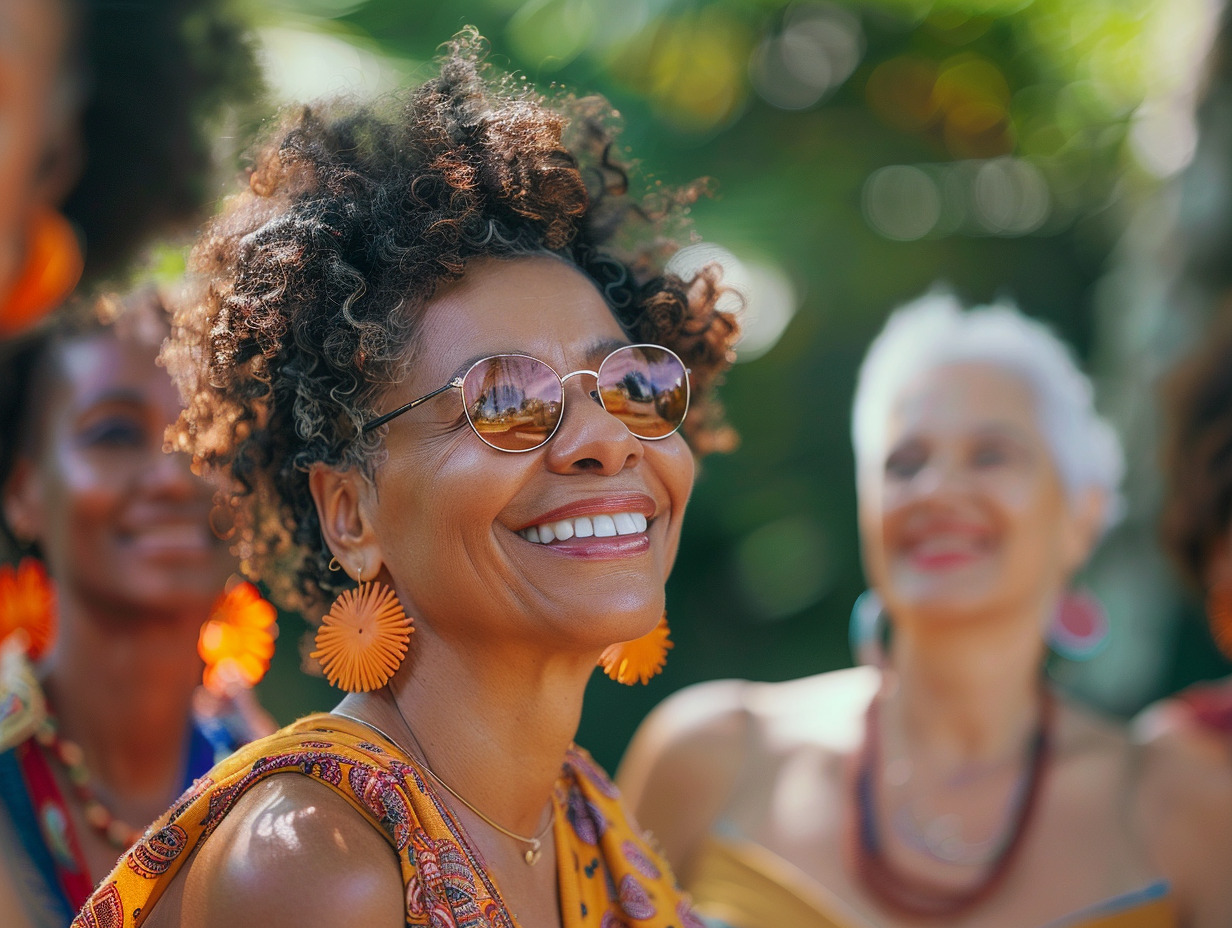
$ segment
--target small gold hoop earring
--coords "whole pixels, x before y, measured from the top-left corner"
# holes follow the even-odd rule
[[[328,569],[332,572],[336,572],[341,569],[341,565],[337,557],[333,556],[328,563]]]

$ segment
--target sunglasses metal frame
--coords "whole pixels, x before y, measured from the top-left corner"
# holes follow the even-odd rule
[[[543,441],[529,448],[509,449],[492,444],[479,432],[464,405],[464,416],[473,433],[487,446],[504,453],[522,453],[537,450],[551,440],[563,420],[564,412],[564,385],[569,379],[579,375],[588,374],[598,379],[603,367],[610,358],[621,351],[637,348],[652,348],[666,352],[678,361],[684,374],[685,396],[684,412],[679,423],[670,431],[660,436],[645,437],[629,432],[642,441],[656,441],[664,439],[678,431],[687,415],[691,399],[690,370],[673,350],[650,342],[619,346],[603,358],[598,370],[580,369],[560,376],[548,363],[529,355],[514,353],[503,353],[489,356],[475,361],[464,373],[438,388],[389,412],[376,417],[363,425],[360,431],[365,434],[451,389],[462,390],[465,379],[474,368],[491,360],[504,357],[525,358],[542,364],[556,376],[561,386],[561,412],[550,433],[544,437]],[[598,390],[592,390],[589,395],[607,411]]]

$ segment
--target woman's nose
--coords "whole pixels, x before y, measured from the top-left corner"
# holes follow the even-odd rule
[[[611,476],[636,464],[644,453],[641,441],[618,419],[604,408],[598,398],[593,378],[584,375],[565,383],[565,400],[562,420],[556,433],[547,445],[547,460],[549,468],[558,473],[595,472]]]
[[[202,478],[192,473],[190,456],[181,452],[168,452],[159,451],[153,452],[149,464],[139,478],[144,491],[159,497],[181,500],[202,496],[208,493],[208,486]]]

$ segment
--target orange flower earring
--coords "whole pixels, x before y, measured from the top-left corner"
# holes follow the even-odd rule
[[[315,649],[310,656],[319,662],[330,684],[352,693],[365,692],[384,686],[394,674],[406,655],[413,624],[393,590],[384,584],[374,581],[364,582],[361,568],[356,589],[343,591],[335,600],[315,636]],[[337,569],[335,557],[330,564],[331,569]]]
[[[29,232],[25,265],[8,294],[0,294],[0,336],[9,337],[33,326],[41,317],[64,301],[76,286],[83,269],[83,257],[76,236],[68,220],[54,210],[44,209],[35,212]]]
[[[261,680],[268,669],[274,650],[274,640],[277,634],[275,607],[264,599],[252,583],[234,577],[214,606],[199,635],[198,650],[204,662],[203,685],[213,694],[222,696],[254,686]]]
[[[633,640],[612,645],[605,649],[599,658],[598,665],[608,677],[622,684],[631,685],[638,682],[645,684],[652,678],[660,673],[666,664],[667,651],[675,645],[670,639],[670,631],[664,613],[659,622],[649,633]]]
[[[56,630],[56,603],[54,586],[41,562],[33,557],[23,559],[16,568],[8,565],[0,565],[0,642],[15,634],[24,636],[23,649],[31,660],[38,660],[46,654],[54,641]]]

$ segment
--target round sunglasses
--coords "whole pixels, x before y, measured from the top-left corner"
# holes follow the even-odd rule
[[[559,427],[564,409],[564,381],[585,374],[595,377],[597,387],[590,396],[624,424],[633,435],[644,440],[660,440],[674,433],[683,424],[690,400],[689,371],[677,355],[665,347],[649,344],[620,346],[604,358],[597,371],[585,369],[559,376],[546,362],[521,354],[501,354],[477,360],[466,372],[440,388],[365,423],[361,431],[367,433],[448,390],[460,389],[468,423],[479,438],[497,450],[516,453],[531,451],[543,446]]]

